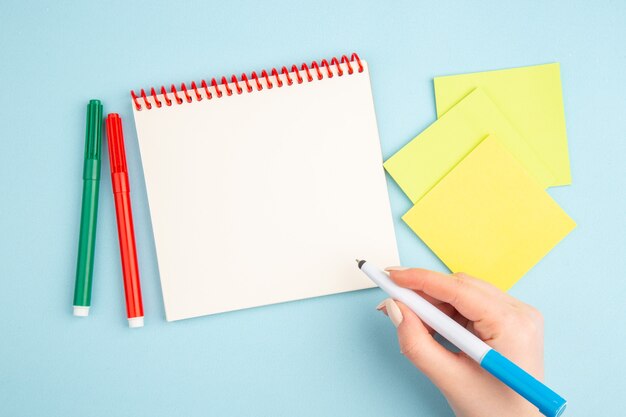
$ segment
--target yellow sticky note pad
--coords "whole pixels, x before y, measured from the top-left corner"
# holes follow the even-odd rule
[[[489,134],[495,135],[501,142],[520,162],[542,186],[546,187],[554,181],[551,172],[514,129],[485,93],[479,89],[475,89],[449,111],[391,157],[384,164],[385,168],[411,200],[415,203],[449,172]]]
[[[571,184],[571,179],[559,63],[475,73],[440,77],[434,78],[434,85],[438,118],[445,114],[477,87],[481,88],[495,104],[502,113],[552,172],[554,179],[549,186]]]
[[[501,289],[507,290],[544,256],[575,227],[575,223],[502,145],[495,137],[489,136],[484,140],[410,210],[402,218],[411,228],[453,272],[464,272],[492,283]]]

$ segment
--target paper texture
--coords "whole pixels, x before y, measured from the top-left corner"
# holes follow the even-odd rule
[[[453,272],[464,272],[492,283],[503,290],[507,290],[544,256],[575,227],[575,223],[505,149],[495,137],[489,136],[482,142],[408,212],[402,218],[411,228]]]
[[[546,187],[554,181],[551,172],[507,121],[487,96],[480,89],[476,89],[440,118],[385,162],[384,166],[389,173],[414,204],[449,172],[489,134],[495,135],[502,143],[520,162],[542,186]]]
[[[439,77],[434,79],[437,113],[439,117],[443,115],[475,88],[481,87],[521,136],[545,163],[555,177],[550,186],[571,184],[571,180],[559,63],[550,64],[516,68],[503,70]]]
[[[167,319],[173,320],[371,287],[372,283],[356,268],[354,258],[363,257],[380,265],[398,264],[398,256],[380,148],[367,65],[363,61],[364,71],[348,75],[347,66],[342,65],[345,75],[328,78],[324,69],[324,79],[287,86],[287,79],[281,74],[284,87],[278,87],[273,76],[273,89],[262,79],[263,90],[237,94],[235,85],[231,84],[234,95],[217,98],[211,86],[214,98],[134,112],[147,188]]]

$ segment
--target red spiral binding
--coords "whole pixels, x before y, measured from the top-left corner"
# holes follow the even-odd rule
[[[225,87],[228,97],[232,95],[232,90],[229,88],[227,79],[225,78],[227,77],[222,77],[221,81],[223,86]]]
[[[292,65],[292,72],[294,72],[295,71],[297,75],[298,84],[301,84],[303,82],[303,78],[301,77],[298,69],[296,65]]]
[[[271,73],[271,74],[275,76],[278,87],[282,87],[283,85],[283,83],[280,78],[277,70],[275,69],[277,68],[272,68]]]
[[[323,75],[320,70],[318,63],[315,61],[313,61],[311,65],[311,67],[315,69],[317,73],[317,76],[318,80],[322,80],[323,79]]]
[[[176,88],[174,84],[171,84],[171,85],[170,89],[174,96],[176,100],[177,104],[182,104],[183,102],[183,101],[178,95]]]
[[[242,81],[244,81],[246,85],[247,89],[248,92],[252,92],[253,90],[252,86],[250,84],[247,75],[244,73],[242,73],[241,77]]]
[[[254,70],[251,74],[251,78],[256,82],[258,92],[259,90],[260,92],[263,88],[255,71]]]
[[[293,84],[293,81],[290,76],[289,73],[288,68],[287,70],[286,66],[283,66],[281,70],[281,73],[284,74],[287,79],[288,86]]]
[[[359,57],[356,53],[354,53],[351,55],[351,59],[353,62],[356,58],[357,63],[358,61],[359,68],[359,72],[363,72],[363,66]]]
[[[309,82],[313,81],[313,77],[311,75],[308,67],[306,63],[304,63],[301,65],[301,69],[304,71],[306,71],[307,77],[308,82]]]
[[[191,83],[191,87],[194,91],[196,96],[197,101],[201,101],[203,98],[199,92],[196,84],[195,81],[192,81]]]
[[[221,98],[223,94],[222,93],[218,86],[217,82],[215,78],[212,78],[211,83],[211,84],[214,88],[217,94],[217,97],[220,98]]]
[[[238,95],[243,93],[243,90],[239,85],[237,77],[234,75],[232,75],[231,80],[231,81],[235,83]]]
[[[141,89],[141,93],[140,93],[142,98],[143,98],[145,105],[148,110],[152,108],[152,106],[147,99],[147,97],[144,89]]]
[[[262,70],[261,76],[265,78],[268,89],[272,89],[273,87],[273,85],[270,80],[268,74],[266,70]]]
[[[202,80],[201,85],[204,89],[208,99],[212,99],[212,93],[208,90],[208,86],[205,80]]]
[[[341,60],[342,63],[346,63],[346,64],[348,67],[348,74],[353,74],[353,70],[351,65],[350,62],[350,61],[346,55],[342,55]]]
[[[331,64],[333,64],[336,66],[338,74],[339,77],[343,76],[343,71],[340,66],[340,64],[336,57],[333,57],[331,61]]]
[[[151,95],[153,99],[157,106],[157,108],[160,108],[162,106],[162,102],[157,98],[157,94],[154,88],[151,88]]]
[[[301,74],[301,71],[305,72],[307,82],[313,82],[314,78],[310,69],[315,70],[317,80],[321,80],[325,77],[332,78],[335,74],[340,77],[345,74],[345,67],[347,67],[347,74],[352,75],[355,70],[351,64],[357,63],[359,73],[364,72],[364,66],[356,53],[352,53],[349,59],[347,55],[342,55],[341,58],[333,57],[329,60],[323,58],[319,63],[314,61],[309,65],[303,63],[299,69],[297,65],[292,65],[290,71],[285,65],[279,70],[273,67],[270,71],[262,70],[259,77],[256,71],[251,72],[249,76],[244,73],[239,77],[232,75],[229,82],[227,77],[222,76],[219,83],[215,77],[208,83],[202,79],[199,87],[205,91],[203,96],[195,81],[190,82],[190,90],[185,83],[181,83],[180,91],[184,96],[184,100],[179,96],[179,92],[174,84],[172,84],[169,93],[165,87],[161,85],[160,92],[162,96],[160,100],[154,87],[150,89],[150,101],[145,89],[141,89],[138,96],[134,90],[130,92],[133,104],[138,112],[144,109],[151,110],[154,104],[158,109],[164,105],[172,106],[174,102],[167,94],[171,93],[174,97],[176,104],[180,105],[185,102],[189,103],[205,99],[221,98],[226,91],[227,96],[232,96],[234,91],[230,86],[234,84],[237,95],[243,94],[244,90],[240,83],[245,84],[246,92],[251,93],[255,90],[260,91],[265,87],[270,90],[276,85],[279,89],[285,85],[292,86],[296,80],[298,84],[304,83],[304,78]],[[343,70],[341,64],[345,65]],[[293,77],[295,73],[295,81]]]
[[[329,63],[328,62],[326,59],[323,59],[321,62],[321,64],[322,66],[327,68],[327,74],[328,78],[332,78],[333,77],[333,73],[331,72]]]
[[[172,102],[167,95],[167,92],[164,86],[161,87],[161,92],[165,99],[167,106],[171,106],[172,104]]]
[[[182,83],[181,86],[181,88],[183,91],[187,102],[190,103],[192,102],[192,99],[187,90],[185,83]]]
[[[136,95],[134,91],[131,90],[131,97],[132,99],[134,104],[137,111],[141,111],[142,109],[141,105],[139,103]]]

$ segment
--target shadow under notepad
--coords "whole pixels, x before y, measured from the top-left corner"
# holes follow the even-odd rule
[[[143,168],[136,131],[134,118],[132,113],[124,115],[124,135],[131,186],[131,194],[138,259],[144,307],[146,318],[157,317],[165,323],[165,312],[155,242]],[[157,298],[161,300],[160,303],[153,303]]]

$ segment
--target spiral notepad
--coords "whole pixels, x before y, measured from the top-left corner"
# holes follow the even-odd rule
[[[174,320],[372,287],[354,265],[354,259],[360,255],[380,265],[398,264],[398,255],[383,168],[367,63],[354,54],[319,62],[198,82],[132,92],[132,103],[147,189],[167,320]]]

